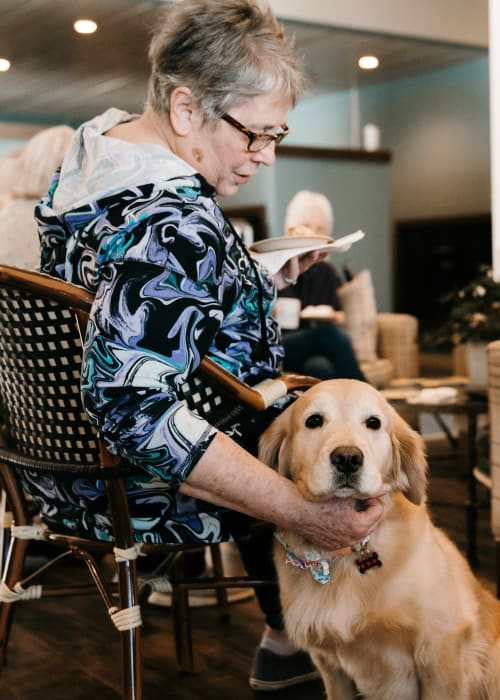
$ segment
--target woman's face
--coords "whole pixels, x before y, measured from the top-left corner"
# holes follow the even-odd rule
[[[196,146],[196,162],[192,164],[216,190],[217,194],[226,196],[236,193],[239,187],[249,181],[252,176],[256,174],[261,164],[269,166],[275,162],[275,146],[274,141],[258,152],[248,152],[248,138],[233,125],[221,119],[216,124],[206,123],[201,126]],[[253,132],[274,134],[279,132],[282,125],[286,123],[287,115],[290,108],[290,100],[281,91],[252,98],[243,104],[228,111],[229,115]]]
[[[331,236],[331,227],[325,215],[319,208],[315,209],[311,207],[311,208],[304,212],[300,220],[300,225],[308,228],[313,235],[326,237]]]

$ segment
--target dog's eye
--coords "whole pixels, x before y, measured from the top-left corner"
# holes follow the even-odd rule
[[[324,421],[323,417],[319,414],[313,414],[307,418],[305,424],[307,428],[311,428],[312,429],[317,428],[322,426]]]
[[[379,418],[375,416],[371,416],[365,420],[366,427],[372,430],[378,430],[381,426],[381,422]]]

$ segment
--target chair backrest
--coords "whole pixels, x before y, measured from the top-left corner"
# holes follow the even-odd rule
[[[84,289],[58,281],[48,276],[0,266],[0,394],[4,419],[11,446],[22,454],[34,460],[88,465],[100,463],[100,452],[96,432],[84,413],[80,396],[80,371],[82,356],[81,332],[84,331],[92,297]]]

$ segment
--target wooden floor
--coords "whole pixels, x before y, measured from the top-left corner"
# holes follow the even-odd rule
[[[37,601],[20,604],[17,608],[12,631],[8,663],[0,678],[0,698],[7,700],[118,700],[120,696],[120,665],[117,635],[98,597]],[[247,677],[252,654],[261,632],[262,622],[256,603],[252,601],[232,605],[232,620],[226,624],[219,623],[214,609],[194,609],[192,613],[195,635],[196,674],[189,677],[178,675],[175,668],[171,630],[171,616],[168,609],[146,605],[144,609],[143,650],[144,700],[250,700],[261,696],[248,688]],[[451,448],[441,441],[430,445],[431,478],[429,495],[431,508],[435,522],[446,530],[461,549],[465,549],[465,483],[456,477],[455,458],[446,457]],[[479,511],[479,552],[481,564],[478,574],[487,587],[494,592],[494,549],[489,530],[489,510],[486,506]],[[319,680],[300,687],[262,696],[291,700],[325,700],[322,686]],[[481,491],[485,504],[488,495]]]

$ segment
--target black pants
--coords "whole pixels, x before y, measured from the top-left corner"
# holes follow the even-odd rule
[[[274,530],[273,526],[269,524],[254,524],[249,527],[249,534],[242,536],[235,536],[236,543],[239,549],[244,566],[250,577],[258,579],[271,579],[276,580],[276,584],[255,587],[255,592],[259,605],[264,615],[267,625],[276,630],[283,630],[284,626],[275,566],[273,558]],[[281,404],[275,405],[261,413],[248,416],[240,420],[226,432],[230,435],[243,447],[255,457],[258,452],[258,442],[261,435],[276,417],[289,405],[295,400],[296,395],[290,394]]]
[[[239,550],[243,564],[249,576],[255,579],[276,579],[276,572],[273,561],[272,551],[274,538],[272,526],[258,525],[250,535],[235,542]],[[283,630],[283,620],[279,596],[279,590],[277,584],[273,583],[268,585],[255,587],[255,593],[266,622],[272,629]],[[205,549],[184,552],[184,574],[189,577],[198,576],[204,573],[206,568],[205,561]]]
[[[255,578],[276,579],[276,571],[272,555],[274,537],[271,528],[259,532],[258,527],[256,532],[252,533],[248,541],[237,542],[243,563],[249,575]],[[279,588],[277,584],[255,587],[255,593],[260,607],[265,617],[266,622],[272,629],[282,630],[284,626],[281,606],[279,596]]]
[[[360,368],[349,336],[342,328],[330,322],[325,322],[312,327],[284,333],[283,338],[283,345],[285,352],[283,366],[286,371],[295,372],[315,377],[324,380],[338,378],[367,380]]]

